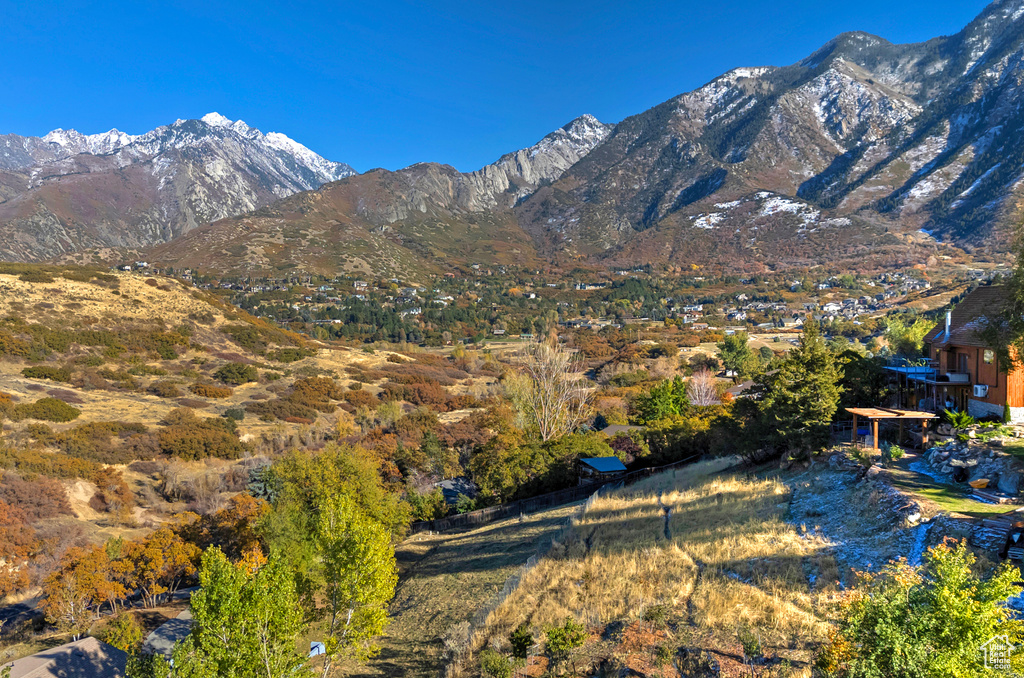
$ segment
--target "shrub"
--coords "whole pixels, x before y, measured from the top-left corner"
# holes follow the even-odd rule
[[[13,419],[17,420],[26,419],[34,419],[61,423],[72,421],[82,414],[80,410],[60,400],[50,397],[45,397],[35,402],[28,404],[19,404],[13,407]]]
[[[98,470],[91,479],[97,486],[98,490],[89,503],[91,508],[98,511],[115,514],[119,522],[126,524],[132,522],[131,510],[135,503],[135,498],[124,479],[121,471],[109,467],[105,467]]]
[[[269,419],[279,419],[284,420],[289,417],[298,417],[306,419],[315,419],[316,411],[311,408],[289,400],[279,398],[268,401],[250,401],[246,403],[245,410],[259,417]]]
[[[243,421],[245,417],[245,410],[241,408],[230,408],[225,411],[222,415],[224,418],[231,419],[235,421]]]
[[[159,284],[157,280],[152,278],[148,278],[143,282],[147,285],[151,287],[157,287]]]
[[[256,327],[252,325],[236,325],[232,326],[224,326],[221,331],[230,336],[236,344],[258,355],[263,355],[267,347],[267,342]]]
[[[366,391],[359,390],[351,391],[344,394],[344,400],[356,407],[364,407],[375,408],[380,402],[377,397]]]
[[[176,398],[182,395],[181,391],[175,383],[169,381],[161,380],[152,384],[150,388],[150,392],[162,398]]]
[[[33,449],[25,450],[16,450],[0,447],[0,467],[12,468],[24,473],[45,474],[54,478],[90,478],[98,467],[95,462],[59,454],[48,453]]]
[[[286,363],[291,363],[316,354],[315,350],[290,347],[284,347],[268,353],[267,357],[277,362]]]
[[[195,383],[190,386],[189,390],[193,393],[201,397],[222,399],[230,397],[233,393],[232,388],[217,386],[213,384],[199,383]]]
[[[762,656],[763,652],[759,635],[749,627],[743,626],[737,632],[737,637],[743,649],[744,656],[749,660],[756,659]]]
[[[166,420],[168,425],[158,432],[158,443],[162,453],[188,460],[197,460],[209,457],[236,458],[242,453],[243,449],[235,431],[235,422],[229,419],[219,418],[198,418],[191,410],[180,408],[171,412]]]
[[[658,604],[648,607],[643,614],[643,621],[649,623],[653,628],[657,629],[664,628],[669,610],[667,606],[662,604]]]
[[[140,423],[112,421],[108,422],[92,422],[80,425],[67,431],[55,434],[51,443],[67,455],[108,464],[122,464],[141,457],[152,456],[152,450],[149,450],[148,440],[144,439],[147,434],[147,427]]]
[[[71,373],[66,369],[43,365],[26,367],[21,371],[24,377],[36,379],[46,379],[59,382],[69,382],[71,379]]]
[[[31,480],[27,480],[15,473],[6,473],[0,480],[0,500],[16,507],[24,513],[30,522],[61,515],[73,515],[64,489],[58,481],[38,474]]]
[[[30,270],[22,273],[19,277],[21,281],[33,283],[50,283],[54,282],[53,276],[47,272],[42,270]]]
[[[258,373],[255,367],[244,363],[236,362],[230,362],[220,367],[213,375],[217,379],[227,384],[238,385],[251,382],[256,381],[258,377]]]
[[[493,650],[489,649],[485,649],[480,653],[481,673],[488,678],[511,678],[513,671],[512,664],[508,658]]]
[[[1018,643],[1020,625],[1011,618],[1012,611],[1003,603],[1020,591],[1014,583],[1020,578],[1020,571],[1005,562],[989,578],[983,579],[974,573],[975,557],[963,542],[954,546],[946,543],[928,551],[921,567],[911,567],[904,561],[891,564],[876,574],[862,574],[859,587],[848,594],[841,607],[837,628],[817,659],[818,669],[825,675],[840,678],[859,678],[873,676],[988,676],[978,649],[991,639],[1008,633],[1012,643]]]

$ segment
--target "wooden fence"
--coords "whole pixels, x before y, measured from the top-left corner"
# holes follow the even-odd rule
[[[453,529],[472,527],[523,514],[532,513],[545,508],[574,502],[589,497],[600,488],[611,485],[628,485],[658,473],[685,465],[697,459],[701,455],[696,455],[681,461],[659,467],[651,467],[637,470],[607,481],[591,483],[534,497],[461,514],[427,521],[414,522],[410,526],[410,534],[425,532],[441,532]]]

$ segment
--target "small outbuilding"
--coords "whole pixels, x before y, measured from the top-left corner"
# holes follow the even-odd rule
[[[627,470],[624,464],[616,457],[603,457],[601,458],[581,458],[578,464],[580,485],[595,482],[604,482],[625,475]]]

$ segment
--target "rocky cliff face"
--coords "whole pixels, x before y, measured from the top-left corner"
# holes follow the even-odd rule
[[[73,130],[56,130],[43,137],[0,136],[0,260],[40,260],[87,247],[144,247],[180,236],[200,224],[250,211],[292,194],[312,189],[355,173],[350,166],[326,160],[280,133],[264,134],[240,121],[231,121],[215,113],[198,120],[181,120],[139,136],[116,131],[87,136]]]

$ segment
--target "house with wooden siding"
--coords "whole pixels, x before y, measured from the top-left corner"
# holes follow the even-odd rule
[[[1006,288],[1002,286],[979,287],[968,295],[939,323],[924,337],[924,351],[929,361],[927,369],[918,372],[907,380],[911,398],[920,409],[939,411],[950,403],[958,410],[965,411],[976,417],[1003,416],[1005,406],[1009,404],[1012,422],[1024,424],[1024,369],[1001,364],[997,347],[989,345],[981,336],[986,327],[997,319],[1006,303]]]

